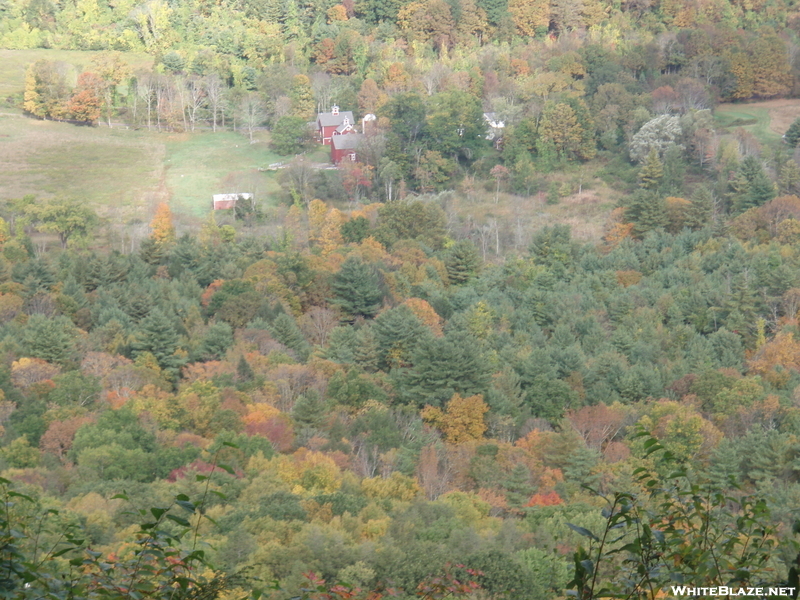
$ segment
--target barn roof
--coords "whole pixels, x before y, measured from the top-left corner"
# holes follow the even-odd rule
[[[323,113],[318,113],[317,119],[321,127],[336,126],[340,126],[346,116],[350,123],[354,123],[354,117],[352,111],[343,111],[334,116],[331,112]]]
[[[335,149],[356,149],[364,138],[364,134],[348,134],[342,135],[333,136],[331,142]]]

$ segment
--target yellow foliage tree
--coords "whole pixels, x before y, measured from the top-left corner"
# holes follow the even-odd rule
[[[487,404],[483,400],[482,395],[476,395],[464,398],[456,393],[447,403],[445,411],[435,407],[427,406],[422,410],[422,418],[437,427],[443,434],[448,442],[456,444],[482,439],[486,428],[484,416],[489,409]]]
[[[277,456],[271,460],[271,465],[280,480],[292,487],[292,493],[303,496],[333,493],[338,490],[341,484],[342,476],[341,470],[332,458],[325,454],[305,448],[301,448],[291,456]]]
[[[157,244],[161,245],[173,242],[175,239],[175,230],[171,211],[167,203],[161,203],[158,207],[154,217],[150,224],[152,230],[151,237]]]
[[[341,212],[337,208],[332,208],[325,217],[320,236],[319,242],[322,247],[322,254],[326,256],[342,246],[344,242],[340,232],[341,226],[345,220]]]
[[[550,4],[549,0],[510,0],[508,3],[508,12],[512,15],[512,20],[520,35],[527,36],[534,36],[538,32],[546,30],[549,24],[550,10]]]
[[[420,489],[416,481],[412,478],[395,471],[387,478],[382,477],[366,478],[361,482],[362,490],[367,497],[377,499],[391,499],[405,501],[411,501],[420,494]]]
[[[309,204],[308,213],[309,241],[317,244],[320,240],[328,211],[328,206],[322,200],[314,199]]]

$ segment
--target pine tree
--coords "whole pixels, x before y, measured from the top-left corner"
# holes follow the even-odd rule
[[[566,479],[579,485],[586,485],[591,486],[597,481],[598,475],[592,472],[600,461],[601,457],[599,452],[590,448],[584,444],[579,444],[576,450],[571,453],[567,459],[567,463],[564,471],[564,475]]]
[[[666,228],[669,222],[666,204],[663,198],[652,192],[641,190],[632,196],[630,205],[626,210],[625,214],[627,219],[634,224],[634,234],[640,238],[650,231],[661,228]]]
[[[691,200],[691,204],[686,211],[684,224],[691,229],[696,230],[701,229],[708,225],[711,219],[713,211],[713,200],[711,190],[705,186],[701,186],[697,188]]]
[[[783,137],[785,142],[789,147],[794,148],[800,143],[800,118],[798,118],[790,125]]]
[[[237,364],[237,379],[242,382],[248,382],[254,380],[255,374],[250,364],[246,359],[244,355],[241,355]]]
[[[429,331],[407,305],[402,305],[384,312],[374,320],[374,336],[378,349],[378,366],[387,371],[392,367],[405,365],[409,362],[411,354],[419,342],[430,335]]]
[[[367,372],[373,372],[377,370],[379,365],[379,347],[377,338],[373,327],[365,326],[359,329],[355,336],[355,346],[353,352],[354,362]]]
[[[663,166],[655,147],[651,147],[646,159],[640,171],[640,187],[647,190],[657,190],[664,175]]]
[[[75,328],[71,320],[65,316],[49,317],[39,314],[35,314],[30,316],[25,327],[22,337],[23,346],[28,356],[45,360],[49,362],[64,364],[73,358],[76,336]]]
[[[445,259],[445,264],[450,282],[456,284],[464,284],[476,275],[480,266],[480,260],[475,246],[468,240],[461,240],[455,244],[449,251]]]
[[[535,489],[531,482],[530,472],[524,464],[516,464],[503,485],[506,491],[506,499],[510,507],[519,509],[525,506],[528,502]]]
[[[333,278],[332,286],[335,297],[332,302],[338,306],[351,318],[362,317],[370,318],[377,314],[383,298],[378,275],[372,266],[364,263],[360,258],[350,256],[343,264],[340,270]]]
[[[292,417],[296,423],[302,426],[318,429],[324,422],[326,414],[326,407],[324,401],[317,392],[311,390],[298,397],[292,409]]]
[[[270,332],[277,341],[296,353],[301,360],[307,359],[310,349],[308,342],[305,339],[295,320],[289,314],[283,313],[275,318],[270,328]]]
[[[732,184],[735,193],[734,202],[734,212],[741,213],[750,208],[760,206],[775,197],[775,188],[765,172],[761,163],[756,157],[749,155],[741,163],[736,178]]]
[[[741,479],[741,457],[735,444],[731,439],[723,439],[717,447],[713,451],[708,469],[708,475],[710,480],[713,484],[721,489],[729,489],[732,485],[736,486]]]
[[[133,345],[136,356],[146,353],[153,355],[161,368],[176,373],[183,360],[175,354],[178,348],[179,336],[172,322],[166,314],[158,308],[154,308],[147,317],[140,322],[138,331]]]
[[[200,345],[199,354],[203,360],[218,360],[223,358],[228,349],[233,343],[233,331],[230,325],[221,321],[212,324],[208,329]]]
[[[439,408],[456,393],[465,396],[485,393],[489,383],[489,367],[483,359],[475,339],[463,334],[454,334],[443,338],[430,338],[421,341],[412,356],[413,367],[400,375],[401,393],[408,402],[422,406],[429,405]]]

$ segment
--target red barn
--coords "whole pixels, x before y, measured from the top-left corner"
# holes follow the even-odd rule
[[[223,210],[235,208],[237,200],[251,200],[253,196],[251,193],[230,193],[226,194],[217,194],[213,195],[213,210]]]
[[[344,134],[355,133],[354,124],[355,123],[352,111],[348,111],[340,112],[339,107],[334,105],[331,110],[331,112],[319,113],[316,121],[317,137],[324,145],[330,145],[333,137]]]
[[[363,134],[354,133],[347,135],[334,135],[331,141],[331,162],[336,165],[340,164],[343,160],[358,161],[357,148],[364,138]]]

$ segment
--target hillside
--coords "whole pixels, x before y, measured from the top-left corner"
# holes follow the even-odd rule
[[[17,599],[194,600],[411,600],[536,600],[681,597],[671,586],[780,589],[797,599],[797,505],[800,500],[800,114],[800,12],[789,1],[629,2],[543,0],[273,1],[103,3],[9,0],[0,4],[0,496],[0,597]],[[233,206],[213,211],[213,194],[241,194]]]

